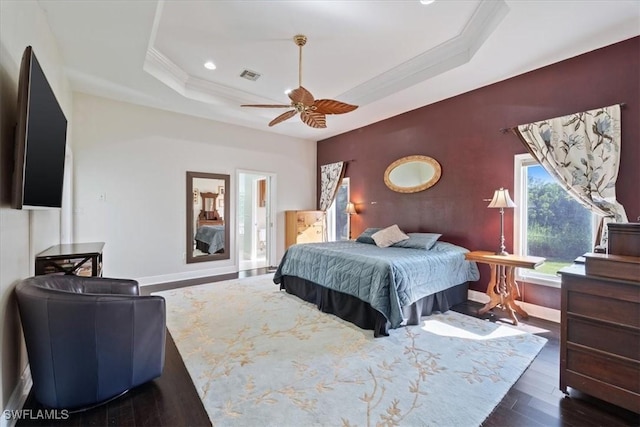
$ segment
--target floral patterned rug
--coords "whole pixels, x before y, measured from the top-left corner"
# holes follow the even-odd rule
[[[533,360],[547,339],[508,326],[495,324],[451,311],[426,317],[421,325],[392,329],[390,337],[374,338],[372,331],[363,330],[334,316],[320,312],[316,307],[282,291],[272,281],[272,274],[159,292],[167,300],[167,324],[214,426],[479,426]]]

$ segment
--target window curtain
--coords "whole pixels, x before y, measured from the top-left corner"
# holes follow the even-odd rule
[[[321,184],[320,201],[319,206],[321,211],[326,212],[333,202],[336,196],[345,171],[345,163],[341,161],[321,166]],[[324,219],[324,233],[323,240],[328,241],[328,235],[326,213]]]
[[[321,167],[321,184],[320,205],[320,210],[325,211],[330,207],[336,197],[339,185],[344,175],[345,167],[345,162],[339,162],[323,165]]]
[[[603,108],[518,126],[515,131],[529,151],[547,171],[551,175],[555,177],[568,193],[584,206],[601,217],[599,227],[600,232],[596,244],[605,245],[607,241],[607,222],[627,222],[626,209],[616,200],[615,185],[618,174],[621,145],[620,116],[620,105],[614,105]]]

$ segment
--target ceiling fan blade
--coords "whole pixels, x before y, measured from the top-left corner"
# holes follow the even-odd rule
[[[358,108],[358,106],[349,104],[335,100],[329,99],[321,99],[315,101],[314,106],[316,107],[315,112],[323,114],[342,114],[350,112]]]
[[[311,127],[316,128],[326,128],[326,115],[315,112],[303,111],[301,114],[301,120],[306,124]]]
[[[241,105],[241,107],[249,107],[268,108],[292,108],[291,104],[283,105],[285,104],[272,104],[274,105],[268,104],[244,104],[246,105]]]
[[[296,110],[290,110],[278,116],[274,119],[268,124],[269,127],[273,126],[290,118],[294,116],[297,112]]]
[[[301,103],[306,106],[310,106],[314,104],[314,98],[312,94],[308,90],[301,86],[296,89],[292,90],[288,95],[291,100],[295,103]]]

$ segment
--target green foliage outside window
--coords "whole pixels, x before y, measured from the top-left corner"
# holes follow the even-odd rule
[[[592,245],[591,238],[591,213],[571,197],[566,191],[553,181],[545,181],[529,176],[528,180],[527,243],[527,251],[529,255],[545,257],[548,261],[541,267],[540,272],[554,274],[561,268],[572,263],[575,258],[589,251]]]

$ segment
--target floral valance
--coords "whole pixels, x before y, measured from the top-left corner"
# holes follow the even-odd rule
[[[341,181],[344,175],[345,167],[345,163],[341,161],[321,166],[321,183],[320,202],[319,204],[320,210],[325,211],[331,206],[335,198]]]

